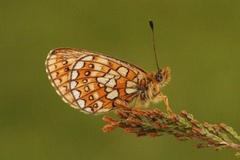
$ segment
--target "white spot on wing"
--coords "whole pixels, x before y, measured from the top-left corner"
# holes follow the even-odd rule
[[[80,92],[77,90],[73,90],[72,93],[76,100],[77,99],[80,97]]]
[[[117,71],[123,76],[126,77],[127,73],[128,73],[128,69],[124,67],[120,67],[120,69],[119,67]]]
[[[87,61],[92,61],[93,60],[93,56],[87,56],[83,58],[80,60]]]
[[[80,61],[78,61],[74,67],[74,69],[80,69],[84,66],[84,62]]]
[[[106,98],[109,99],[113,99],[117,97],[118,97],[118,91],[116,90],[115,90],[111,91],[111,92],[107,94]]]
[[[84,78],[83,83],[87,83],[88,81],[89,80],[85,79]]]
[[[98,77],[97,80],[99,83],[106,84],[109,80],[109,78],[102,77]]]
[[[83,109],[86,110],[84,111],[91,113],[93,113],[92,109],[89,107],[87,107]]]
[[[94,98],[91,94],[89,97],[89,100],[93,100]]]
[[[117,76],[119,76],[118,72],[115,71],[111,69],[108,73],[109,74]]]
[[[89,86],[85,86],[84,89],[87,93],[90,89]]]
[[[108,78],[109,78],[109,79],[114,77],[114,75],[108,74],[107,74],[103,77]]]
[[[79,74],[78,75],[78,71],[74,70],[71,74],[71,79],[76,79],[77,78]]]
[[[127,94],[131,94],[137,92],[137,89],[131,88],[126,88],[125,90]]]
[[[116,82],[115,79],[111,79],[107,84],[106,82],[106,86],[111,87],[112,87],[116,86]]]
[[[131,81],[127,81],[127,87],[136,87],[137,84],[136,83]]]
[[[85,101],[81,99],[80,98],[77,102],[80,108],[84,108],[85,106]]]
[[[70,84],[70,89],[74,89],[76,87],[77,83],[76,81],[71,81]]]

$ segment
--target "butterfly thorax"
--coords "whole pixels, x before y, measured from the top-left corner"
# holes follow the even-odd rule
[[[150,102],[156,103],[162,100],[162,98],[160,95],[161,92],[160,89],[167,84],[170,80],[170,68],[167,67],[167,68],[159,70],[160,71],[150,73],[147,75],[147,79],[142,80],[141,79],[139,88],[140,92],[139,96],[137,98],[137,102],[138,106],[148,106]]]

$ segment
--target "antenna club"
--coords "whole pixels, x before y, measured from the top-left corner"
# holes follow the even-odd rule
[[[149,19],[149,24],[152,30],[154,29],[154,27],[152,19]]]

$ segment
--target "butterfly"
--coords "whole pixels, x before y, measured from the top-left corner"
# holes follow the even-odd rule
[[[160,92],[160,88],[166,85],[170,79],[170,71],[169,67],[162,69],[158,68],[156,72],[149,73],[139,67],[116,58],[99,53],[85,50],[68,48],[58,48],[53,50],[49,53],[45,62],[48,77],[56,91],[66,103],[70,104],[73,108],[78,109],[84,113],[97,114],[105,113],[116,108],[117,107],[116,102],[121,102],[130,104],[135,100],[135,107],[148,106],[151,101],[156,103],[163,100],[166,105],[168,110],[170,109],[168,105],[167,97]]]

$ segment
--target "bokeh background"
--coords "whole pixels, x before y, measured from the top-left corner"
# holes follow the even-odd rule
[[[118,129],[110,133],[103,133],[101,129],[105,124],[102,120],[102,116],[86,115],[67,106],[55,92],[49,81],[45,72],[44,61],[50,50],[59,47],[67,47],[78,48],[101,52],[137,65],[148,71],[156,70],[152,46],[151,34],[148,22],[149,17],[155,21],[155,33],[158,57],[160,66],[170,66],[172,70],[172,79],[169,85],[164,88],[163,92],[168,95],[171,107],[177,113],[182,110],[186,110],[194,115],[200,122],[219,123],[223,122],[231,126],[240,134],[240,96],[240,15],[240,1],[196,1],[186,0],[178,1],[150,0],[131,1],[125,0],[119,1],[101,0],[73,0],[31,1],[23,0],[19,1],[3,0],[0,3],[0,53],[1,57],[0,100],[0,160],[14,159],[23,160],[30,159],[39,160],[56,159],[60,160],[71,159],[113,159],[117,160],[128,159],[206,159],[217,160],[234,159],[234,151],[225,149],[220,152],[210,149],[195,149],[194,146],[198,141],[179,142],[169,135],[154,138],[148,137],[137,137],[132,134],[127,134]],[[159,107],[164,110],[163,104],[149,106],[150,108]]]

